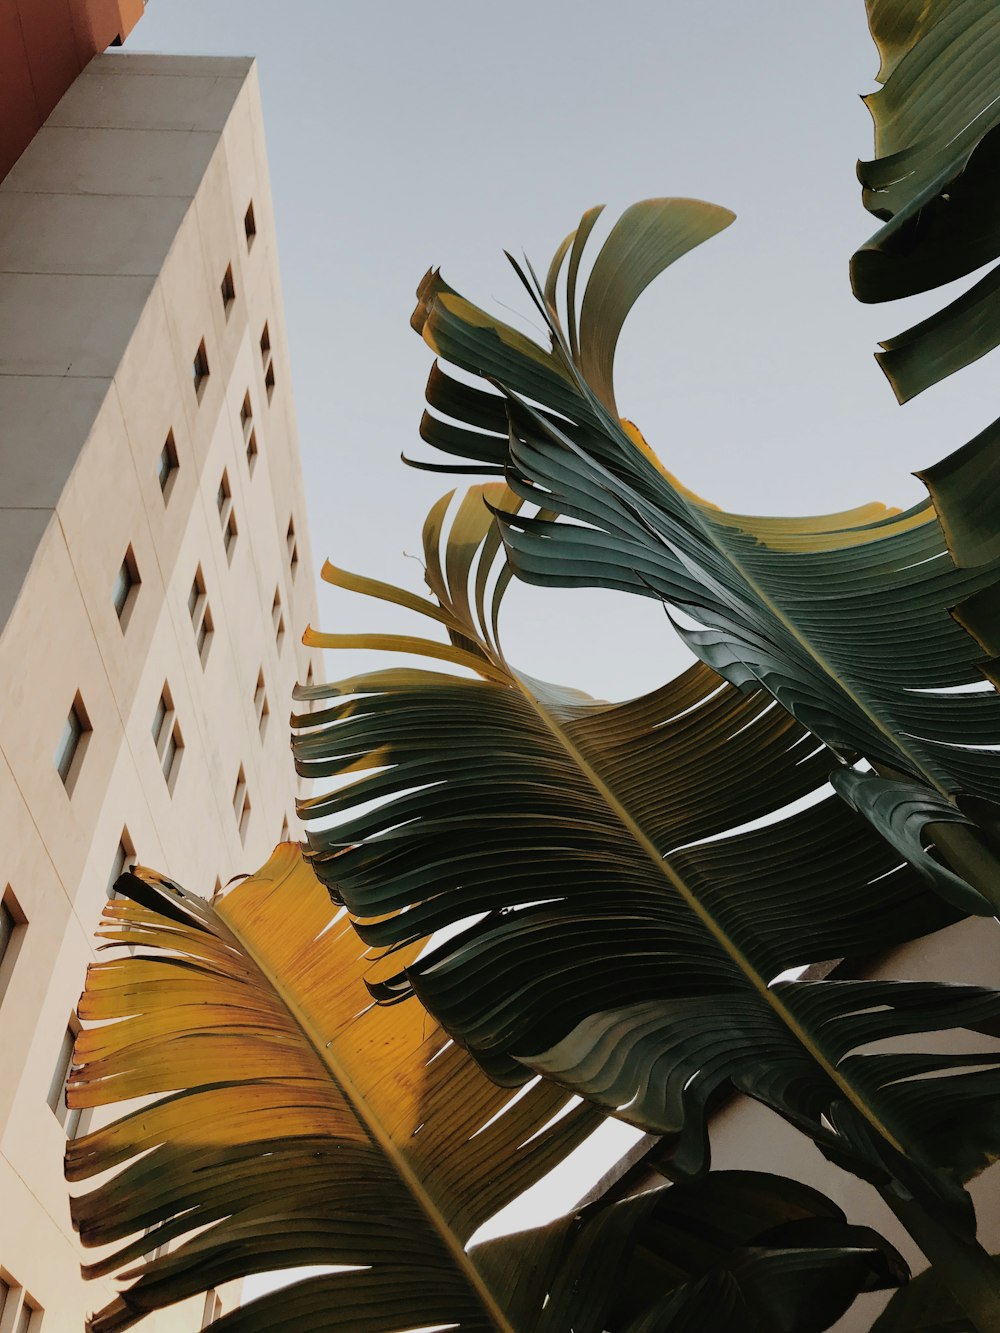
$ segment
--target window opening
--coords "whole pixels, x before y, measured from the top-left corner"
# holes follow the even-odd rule
[[[204,338],[200,343],[192,364],[193,382],[196,394],[200,401],[210,374],[210,370]]]
[[[74,700],[59,738],[54,757],[55,766],[66,789],[71,794],[77,778],[91,730],[90,723],[79,692]]]
[[[132,548],[130,544],[114,581],[112,591],[112,601],[123,632],[127,627],[141,582]]]
[[[243,765],[241,764],[238,774],[233,795],[233,806],[240,834],[241,840],[245,841],[251,811],[251,807]]]
[[[277,648],[280,653],[282,647],[285,631],[285,626],[280,597],[280,592],[276,589],[272,605],[272,621],[275,632],[275,640]]]
[[[118,897],[115,889],[115,885],[120,876],[124,873],[129,864],[135,860],[135,849],[128,832],[127,828],[123,828],[119,841],[116,848],[106,888],[107,899],[112,900]]]
[[[228,477],[228,472],[224,468],[220,481],[216,501],[222,527],[224,544],[227,556],[231,562],[238,530],[234,514],[230,483]]]
[[[193,628],[197,652],[202,666],[206,665],[214,631],[214,623],[207,597],[202,569],[199,563],[188,597],[188,608]]]
[[[225,316],[228,320],[236,299],[236,294],[231,263],[227,268],[220,286],[221,294]]]
[[[261,669],[258,674],[254,695],[254,707],[260,735],[263,740],[266,731],[269,714],[269,707],[267,699],[263,672]]]
[[[74,1139],[81,1130],[82,1108],[69,1108],[66,1101],[66,1092],[72,1069],[76,1030],[72,1024],[65,1030],[60,1046],[57,1061],[47,1097],[47,1103],[64,1129],[68,1139]]]
[[[179,466],[173,431],[170,430],[159,456],[157,474],[162,496],[166,504]]]
[[[183,741],[169,688],[165,682],[155,710],[151,731],[163,775],[169,790],[173,791],[183,749]]]

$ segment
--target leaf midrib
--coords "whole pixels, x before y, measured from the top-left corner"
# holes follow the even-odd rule
[[[849,1101],[894,1149],[906,1156],[911,1156],[876,1112],[829,1060],[821,1049],[720,923],[658,850],[639,823],[535,695],[511,671],[511,679],[523,697],[612,813],[631,835],[662,877],[666,879],[705,928],[751,983],[761,997]]]
[[[413,1197],[491,1321],[499,1333],[522,1333],[510,1321],[485,1283],[444,1214],[377,1115],[345,1066],[336,1056],[335,1041],[325,1041],[307,1012],[255,948],[253,943],[224,912],[225,900],[214,906],[215,913],[270,987],[299,1029],[305,1042],[326,1068],[332,1081],[348,1102],[363,1127],[397,1173],[408,1193]]]

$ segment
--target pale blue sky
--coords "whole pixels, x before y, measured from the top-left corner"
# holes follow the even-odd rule
[[[921,310],[866,308],[853,301],[846,276],[850,251],[873,231],[854,176],[855,160],[871,151],[871,124],[857,93],[871,88],[876,63],[860,0],[805,5],[787,0],[758,4],[637,0],[490,4],[469,0],[351,4],[312,0],[152,0],[128,48],[195,53],[253,53],[260,69],[314,556],[419,587],[418,534],[424,512],[448,481],[402,468],[399,451],[420,452],[416,430],[431,354],[407,326],[417,281],[431,263],[472,300],[527,307],[500,251],[526,249],[538,267],[589,204],[606,202],[609,219],[634,199],[663,194],[696,195],[736,209],[737,223],[661,278],[634,313],[619,350],[619,406],[639,423],[669,467],[697,490],[727,507],[752,512],[823,512],[875,498],[906,504],[922,492],[908,473],[956,448],[995,416],[985,362],[900,409],[871,356],[876,340],[906,328]],[[519,589],[510,597],[507,643],[512,660],[538,673],[617,697],[660,682],[682,658],[658,607],[637,599]],[[387,616],[344,594],[326,593],[320,604],[325,628],[383,626]],[[329,666],[339,676],[361,663]]]

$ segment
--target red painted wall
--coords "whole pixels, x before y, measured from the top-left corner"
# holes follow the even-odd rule
[[[5,176],[65,92],[94,54],[124,40],[144,11],[144,0],[0,0],[0,180]]]

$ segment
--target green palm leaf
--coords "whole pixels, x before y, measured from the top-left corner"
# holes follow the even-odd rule
[[[752,832],[726,833],[750,814],[781,809],[789,798],[789,754],[799,753],[800,783],[814,785],[824,762],[803,730],[758,694],[745,697],[698,666],[669,688],[626,705],[600,704],[517,675],[492,637],[506,580],[493,569],[500,544],[488,510],[514,503],[495,485],[465,498],[441,556],[442,506],[425,528],[425,561],[434,603],[326,567],[327,580],[397,602],[448,628],[450,645],[416,637],[306,634],[317,646],[391,648],[455,662],[475,674],[467,679],[435,671],[387,670],[299,692],[324,706],[295,718],[297,765],[306,777],[362,774],[344,787],[302,803],[306,818],[335,822],[310,834],[312,864],[370,944],[401,949],[448,926],[455,933],[372,990],[384,1002],[415,992],[494,1078],[516,1084],[538,1072],[673,1143],[672,1171],[694,1176],[708,1165],[707,1113],[717,1092],[733,1085],[770,1106],[813,1137],[827,1155],[863,1174],[891,1197],[899,1184],[967,1238],[973,1221],[958,1180],[983,1168],[1000,1146],[1000,1123],[993,1109],[1000,1082],[1000,1051],[992,1045],[974,1063],[912,1052],[873,1054],[871,1042],[951,1028],[1000,1033],[1000,994],[978,988],[885,981],[776,982],[785,969],[832,957],[857,958],[947,919],[940,901],[872,828],[833,798]],[[736,746],[754,780],[731,778],[729,747]]]
[[[618,419],[611,381],[614,347],[623,312],[654,274],[697,240],[711,236],[731,215],[688,200],[654,200],[628,210],[615,226],[593,269],[599,298],[584,297],[582,319],[611,322],[598,356],[573,355],[558,311],[552,272],[545,290],[524,279],[551,328],[552,348],[546,352],[462,300],[432,272],[420,288],[415,324],[439,356],[495,382],[501,394],[460,384],[437,365],[431,374],[423,436],[435,446],[503,472],[517,498],[540,507],[534,518],[510,509],[497,513],[512,570],[526,581],[554,587],[601,586],[659,598],[689,622],[676,626],[695,654],[739,688],[759,684],[846,764],[859,752],[882,773],[914,782],[953,802],[995,801],[1000,785],[1000,699],[983,679],[983,647],[964,628],[996,581],[998,564],[961,567],[950,552],[933,507],[929,502],[902,514],[878,505],[812,519],[757,518],[726,513],[695,496],[662,467],[634,425]],[[986,915],[1000,910],[1000,874],[980,832],[936,826],[932,834],[957,873],[975,886],[965,902]],[[610,277],[601,265],[609,249],[615,260]]]
[[[860,1291],[897,1284],[907,1274],[897,1254],[875,1233],[852,1226],[825,1197],[794,1182],[752,1173],[725,1173],[685,1190],[653,1189],[635,1200],[593,1205],[528,1240],[535,1261],[530,1281],[515,1280],[513,1266],[526,1270],[523,1239],[496,1241],[467,1255],[465,1243],[479,1224],[546,1172],[594,1127],[596,1115],[542,1082],[518,1098],[491,1084],[415,1005],[388,1010],[366,1004],[360,979],[372,964],[294,847],[284,844],[260,873],[229,888],[210,905],[148,871],[122,877],[117,888],[133,897],[108,905],[103,934],[137,952],[91,968],[80,1013],[88,1025],[78,1040],[70,1098],[75,1105],[106,1105],[143,1096],[143,1108],[68,1145],[67,1170],[73,1182],[103,1176],[102,1182],[73,1200],[73,1219],[86,1245],[115,1247],[87,1271],[132,1279],[122,1296],[90,1321],[94,1333],[130,1328],[146,1313],[251,1272],[303,1265],[345,1265],[343,1269],[294,1283],[216,1321],[230,1333],[388,1332],[441,1322],[467,1331],[515,1333],[623,1330],[672,1299],[682,1317],[698,1312],[708,1290],[731,1283],[752,1327],[802,1333],[827,1327]],[[586,1312],[579,1311],[583,1265],[601,1294]],[[143,1254],[166,1241],[171,1251],[144,1263]]]
[[[923,292],[969,274],[1000,256],[1000,191],[995,180],[1000,153],[1000,17],[994,5],[977,0],[868,0],[869,21],[882,57],[881,89],[865,99],[875,123],[876,160],[859,164],[864,204],[886,224],[853,256],[851,270],[855,294],[864,302],[880,302]],[[994,268],[945,308],[883,344],[878,358],[900,401],[906,401],[1000,344],[1000,270]]]

